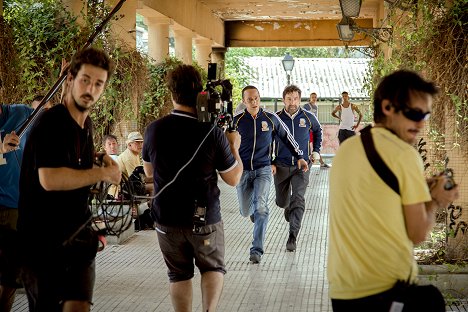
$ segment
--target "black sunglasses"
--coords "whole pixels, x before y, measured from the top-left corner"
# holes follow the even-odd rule
[[[403,115],[408,119],[416,122],[425,121],[430,117],[431,112],[423,112],[419,110],[414,109],[407,107],[406,107],[401,110]]]

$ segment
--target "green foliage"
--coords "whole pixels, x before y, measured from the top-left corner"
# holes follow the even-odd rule
[[[163,62],[156,64],[148,63],[148,68],[150,80],[149,88],[145,92],[144,100],[140,104],[139,109],[140,125],[143,129],[152,121],[166,114],[172,107],[171,100],[171,96],[166,84],[165,78],[168,72],[183,63],[181,61],[172,57],[168,57]]]
[[[14,45],[17,51],[17,66],[12,69],[19,73],[20,80],[13,91],[15,95],[12,99],[18,102],[29,102],[38,93],[45,94],[57,80],[61,67],[62,58],[69,61],[74,53],[83,46],[89,36],[110,10],[102,1],[88,1],[88,15],[83,16],[84,26],[78,25],[77,18],[71,15],[63,6],[61,1],[49,0],[5,0],[4,17],[13,30],[14,38]],[[105,50],[116,65],[116,69],[101,98],[90,113],[95,128],[94,135],[95,142],[100,142],[100,138],[105,134],[112,132],[116,122],[123,120],[136,119],[138,115],[138,104],[142,99],[149,80],[147,72],[148,60],[140,55],[135,49],[131,49],[110,34],[110,25],[107,25],[94,41],[93,46]],[[114,20],[122,16],[116,15]]]
[[[48,0],[37,1],[29,0],[17,1],[5,0],[4,15],[6,21],[13,28],[14,42],[17,52],[17,67],[10,69],[21,72],[20,81],[11,92],[15,93],[15,100],[19,102],[30,102],[36,93],[44,94],[46,87],[52,85],[58,77],[61,69],[61,58],[70,58],[80,43],[80,29],[76,23],[76,19],[65,10],[60,1]]]
[[[440,93],[433,104],[433,113],[429,123],[431,136],[436,139],[434,143],[439,151],[455,148],[462,148],[468,153],[468,104],[468,93],[466,87],[468,83],[468,73],[466,69],[466,61],[468,57],[468,13],[468,0],[457,0],[448,2],[436,0],[420,0],[417,6],[411,6],[411,10],[403,12],[394,8],[391,9],[389,21],[392,23],[394,40],[389,44],[392,51],[392,58],[386,58],[382,51],[374,60],[369,71],[372,77],[366,81],[366,89],[372,94],[380,78],[397,69],[408,69],[422,72],[427,79],[433,80],[440,89]],[[446,146],[444,137],[446,133],[445,122],[452,122],[446,119],[447,113],[454,115],[456,129],[454,134],[455,142],[452,146]]]

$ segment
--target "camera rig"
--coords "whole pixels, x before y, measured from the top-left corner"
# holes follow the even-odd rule
[[[214,124],[223,129],[227,128],[230,132],[234,130],[233,123],[232,91],[233,87],[229,79],[223,80],[216,80],[216,63],[209,63],[208,80],[205,89],[197,95],[197,110],[198,120],[201,122],[208,122]],[[221,95],[216,89],[219,85],[222,88]],[[214,67],[214,75],[212,69]]]

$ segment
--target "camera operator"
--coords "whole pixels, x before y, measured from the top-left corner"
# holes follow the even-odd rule
[[[203,311],[215,311],[222,290],[225,271],[224,256],[224,230],[221,218],[217,170],[224,181],[231,186],[236,186],[242,173],[242,164],[238,152],[240,144],[240,135],[236,132],[224,134],[220,128],[209,123],[198,122],[196,105],[198,92],[202,91],[201,77],[194,67],[186,65],[180,65],[167,75],[167,83],[172,96],[174,110],[168,115],[150,124],[146,130],[143,148],[143,155],[145,174],[154,176],[154,189],[156,196],[153,201],[152,210],[155,219],[159,245],[167,266],[170,283],[170,293],[174,311],[192,311],[192,279],[194,275],[194,260],[201,274],[201,286]]]
[[[437,208],[444,209],[458,197],[458,186],[446,191],[447,176],[441,175],[431,180],[431,188],[425,179],[422,159],[413,145],[425,125],[425,121],[431,112],[433,96],[437,92],[433,83],[426,81],[414,72],[401,70],[386,76],[378,86],[374,94],[374,115],[375,127],[362,130],[361,135],[347,139],[340,147],[334,159],[330,174],[330,221],[329,234],[328,275],[333,311],[445,311],[445,303],[440,291],[433,286],[406,286],[405,283],[414,284],[418,273],[418,269],[413,254],[413,246],[422,242],[435,223],[435,212]],[[377,167],[375,159],[380,157],[381,163]]]
[[[95,275],[95,257],[98,245],[97,235],[88,227],[91,214],[88,207],[88,199],[90,186],[100,181],[119,184],[121,176],[117,163],[105,154],[102,159],[103,167],[93,167],[95,156],[92,132],[92,123],[88,113],[102,94],[112,71],[112,63],[105,53],[97,49],[89,48],[79,52],[73,57],[66,81],[65,94],[62,104],[56,105],[43,113],[32,127],[26,145],[21,169],[18,229],[21,241],[20,249],[23,258],[22,279],[27,294],[30,312],[57,311],[89,311],[91,306]]]

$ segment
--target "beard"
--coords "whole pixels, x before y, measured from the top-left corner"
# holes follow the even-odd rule
[[[298,107],[289,107],[286,111],[291,115],[295,114],[299,109]]]
[[[81,111],[79,112],[84,112],[90,110],[91,106],[91,105],[88,107],[82,104],[77,100],[73,94],[72,95],[74,104],[77,110]],[[85,94],[80,97],[88,97],[88,101],[89,99],[91,103],[94,103],[94,99],[91,95],[87,94]]]

